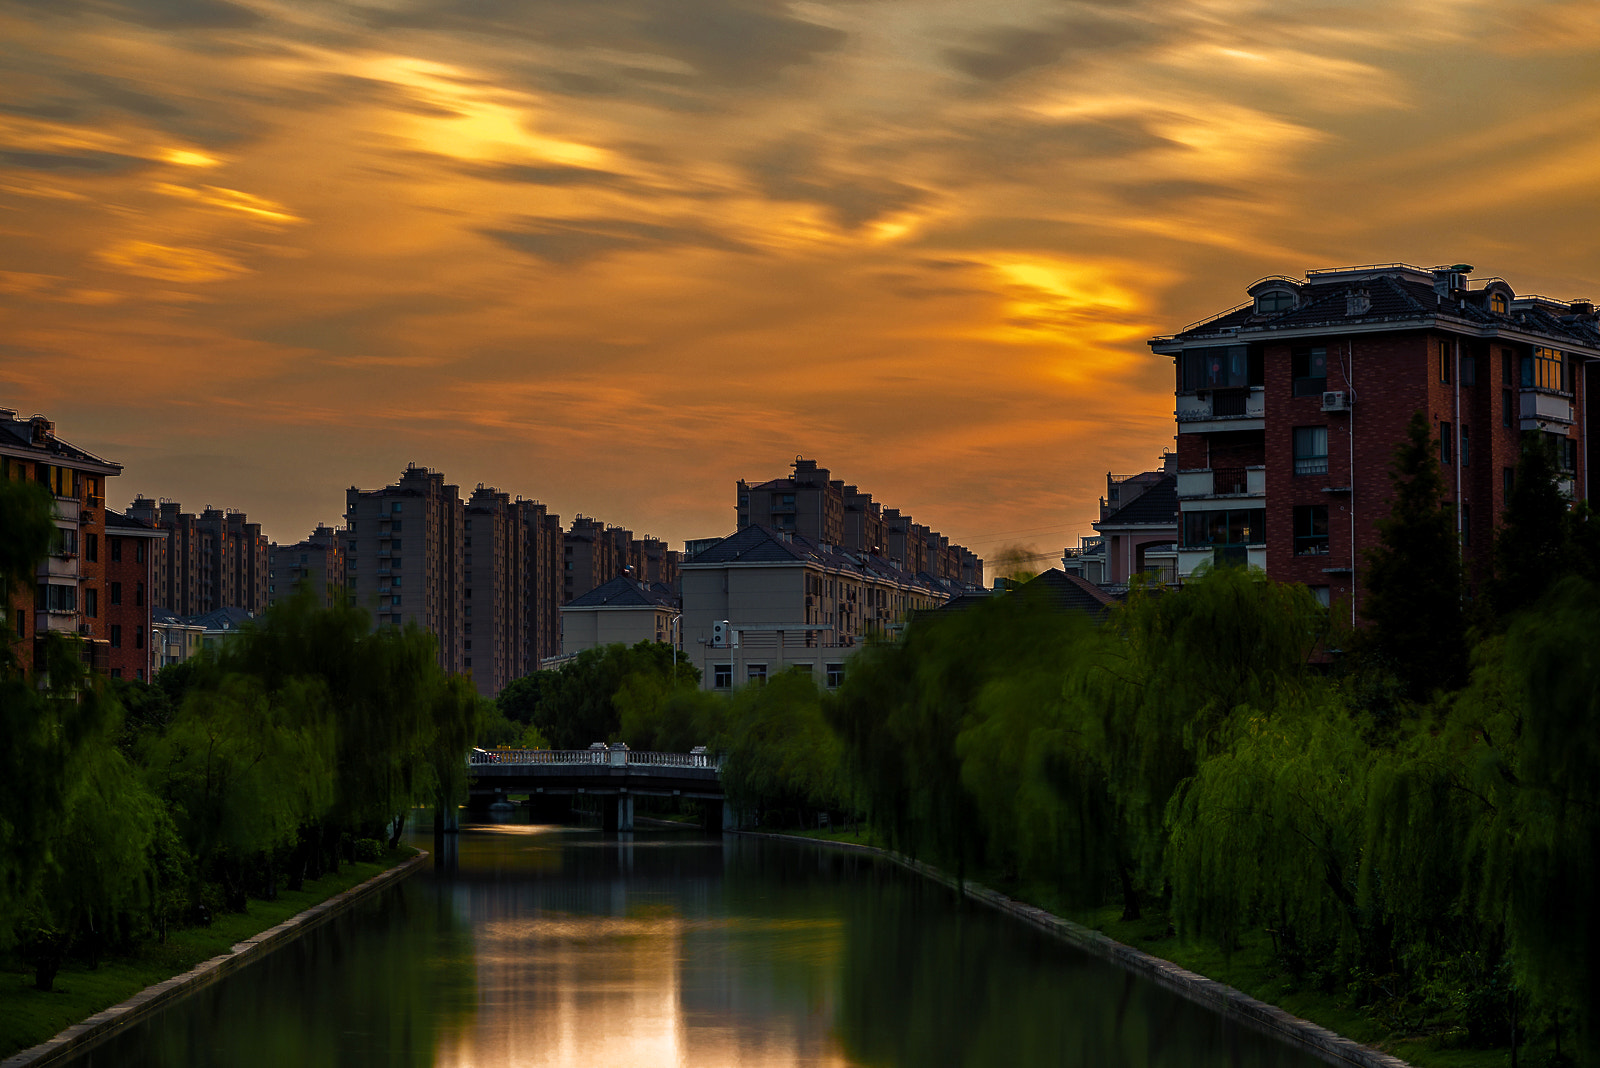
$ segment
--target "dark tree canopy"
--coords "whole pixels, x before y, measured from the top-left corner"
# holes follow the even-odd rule
[[[1385,664],[1400,679],[1411,698],[1422,701],[1436,690],[1459,687],[1465,679],[1467,650],[1461,558],[1453,506],[1445,501],[1446,487],[1437,458],[1439,445],[1420,411],[1408,423],[1406,440],[1397,448],[1390,470],[1392,489],[1389,516],[1378,522],[1380,545],[1366,553],[1365,594],[1361,612],[1372,626],[1364,638],[1365,653]]]

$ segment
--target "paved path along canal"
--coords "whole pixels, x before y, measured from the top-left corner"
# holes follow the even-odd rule
[[[454,871],[421,874],[71,1062],[76,1065],[383,1066],[831,1066],[1206,1066],[1298,1068],[1321,1063],[982,908],[958,903],[948,891],[874,858],[777,842],[669,831],[606,835],[594,830],[505,823],[463,828]]]

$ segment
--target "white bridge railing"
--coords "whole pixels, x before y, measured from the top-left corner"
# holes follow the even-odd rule
[[[625,744],[608,745],[596,743],[589,748],[582,750],[506,749],[472,749],[468,756],[468,766],[499,765],[584,765],[672,767],[720,770],[721,756],[707,753],[705,747],[697,747],[689,753],[676,753],[629,750]]]

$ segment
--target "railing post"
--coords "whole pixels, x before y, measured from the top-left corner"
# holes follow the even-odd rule
[[[628,757],[629,749],[626,743],[619,742],[609,747],[610,758],[609,763],[613,766],[625,766],[628,761]]]

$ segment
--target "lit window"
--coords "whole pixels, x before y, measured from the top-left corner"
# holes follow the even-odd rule
[[[1489,302],[1491,311],[1497,314],[1506,314],[1508,310],[1508,303],[1506,297],[1501,292],[1496,292],[1491,294]]]

